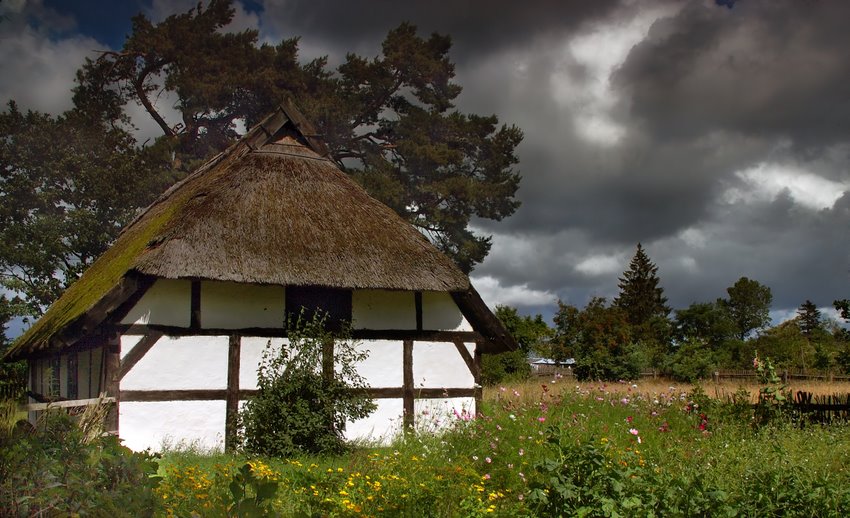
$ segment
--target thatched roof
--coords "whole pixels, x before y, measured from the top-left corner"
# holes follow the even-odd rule
[[[376,200],[324,156],[326,150],[312,128],[291,105],[285,105],[253,129],[245,137],[167,191],[124,229],[114,244],[84,273],[14,345],[5,357],[19,357],[39,350],[60,348],[74,338],[97,327],[152,278],[216,280],[263,284],[453,292],[476,307],[469,312],[481,314],[480,300],[461,271],[410,224]],[[488,339],[508,336],[491,314],[484,316],[484,327],[491,328]]]

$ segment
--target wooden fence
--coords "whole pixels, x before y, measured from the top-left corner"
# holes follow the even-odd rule
[[[830,423],[836,421],[847,421],[850,417],[850,394],[817,395],[799,390],[795,395],[793,403],[795,411],[799,413],[801,418],[806,421],[822,423]]]

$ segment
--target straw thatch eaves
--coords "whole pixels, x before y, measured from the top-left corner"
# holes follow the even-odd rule
[[[39,350],[60,348],[73,339],[93,330],[152,278],[200,279],[246,283],[361,289],[386,289],[452,292],[467,317],[477,320],[484,336],[509,348],[512,341],[469,283],[468,278],[421,234],[389,208],[373,198],[320,153],[327,153],[314,131],[290,104],[282,107],[235,144],[165,192],[123,231],[116,241],[13,346],[6,358],[20,357]]]

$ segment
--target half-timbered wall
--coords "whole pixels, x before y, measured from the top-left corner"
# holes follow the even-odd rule
[[[98,397],[102,389],[103,347],[97,347],[53,356],[48,356],[30,360],[29,378],[29,390],[40,399],[54,400],[67,399],[85,399]]]
[[[128,446],[134,449],[159,448],[164,444],[189,443],[208,448],[224,446],[227,417],[257,389],[256,369],[268,344],[277,350],[288,343],[283,330],[286,294],[284,287],[187,280],[158,280],[122,320],[119,431]],[[356,290],[351,293],[351,314],[353,333],[369,357],[357,367],[371,389],[379,409],[369,417],[347,424],[346,436],[351,439],[389,440],[406,424],[433,428],[435,421],[444,424],[464,412],[474,413],[476,389],[474,332],[448,293],[375,290]]]

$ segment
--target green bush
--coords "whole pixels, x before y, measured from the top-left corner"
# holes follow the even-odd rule
[[[594,349],[584,353],[576,355],[576,364],[574,370],[576,378],[581,381],[596,380],[614,381],[619,380],[634,380],[639,378],[643,369],[647,367],[648,362],[646,354],[638,344],[629,344],[623,348],[620,354],[614,355],[603,349]]]
[[[153,490],[160,479],[156,478],[157,462],[147,453],[135,453],[122,445],[117,437],[92,433],[79,423],[87,423],[86,414],[79,418],[71,418],[64,410],[49,410],[44,413],[35,427],[18,426],[11,436],[5,436],[0,445],[0,516],[57,516],[82,515],[105,516],[152,516],[158,507]]]
[[[677,381],[682,381],[692,383],[701,379],[709,378],[717,366],[713,355],[706,345],[693,341],[686,341],[676,347],[675,351],[666,358],[664,365],[664,373]]]
[[[496,354],[488,354],[482,356],[481,374],[481,383],[486,386],[490,386],[512,381],[521,381],[528,378],[531,374],[531,369],[526,354],[521,350],[517,350]]]
[[[366,359],[367,355],[349,337],[349,329],[334,334],[326,329],[325,317],[317,316],[307,322],[299,318],[288,330],[288,344],[278,350],[268,344],[258,370],[258,394],[246,404],[240,414],[244,448],[248,453],[283,457],[306,453],[340,453],[345,450],[343,431],[347,420],[367,417],[377,406],[367,397],[365,381],[356,371],[356,364]],[[332,366],[325,357],[330,344],[333,344]]]

